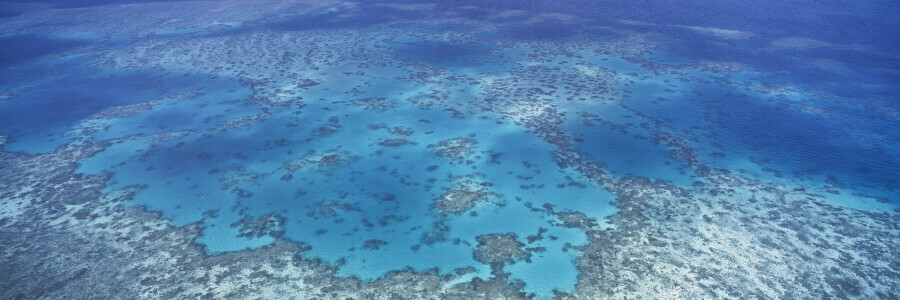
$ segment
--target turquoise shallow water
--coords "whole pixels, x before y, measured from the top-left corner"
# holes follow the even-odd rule
[[[560,170],[551,159],[550,146],[530,133],[489,113],[454,119],[453,113],[401,104],[385,110],[373,110],[327,101],[312,101],[300,115],[289,112],[278,113],[259,123],[225,130],[192,133],[163,142],[152,142],[153,137],[141,136],[128,139],[81,163],[81,173],[113,172],[108,190],[135,185],[147,185],[137,193],[134,203],[161,212],[177,226],[200,222],[205,228],[199,241],[209,254],[256,248],[271,243],[272,237],[237,237],[240,228],[231,224],[273,213],[284,217],[284,237],[310,246],[309,254],[331,264],[341,264],[340,273],[371,280],[383,276],[385,272],[409,267],[422,272],[436,267],[443,273],[476,265],[477,274],[489,274],[489,267],[473,260],[472,249],[477,235],[513,232],[522,239],[544,228],[559,239],[534,242],[528,246],[548,248],[529,262],[509,268],[513,279],[542,283],[527,285],[526,291],[544,294],[573,287],[577,274],[574,263],[576,250],[563,250],[563,244],[582,245],[587,242],[582,233],[550,225],[555,217],[525,207],[527,201],[537,207],[550,202],[556,211],[579,211],[599,220],[615,212],[612,195],[571,170]],[[476,215],[442,216],[433,210],[432,202],[460,176],[491,183],[491,190],[498,197],[475,208]],[[285,171],[285,163],[312,153],[347,153],[347,162],[338,168]],[[475,141],[473,162],[464,163],[437,157],[429,146],[461,136]],[[120,130],[140,131],[142,122],[153,122],[153,115],[177,111],[179,106],[194,107],[187,102],[158,107],[123,120],[107,121],[113,125],[97,136],[113,135]],[[410,83],[381,78],[357,98],[381,97],[416,89]],[[303,95],[320,99],[345,99],[339,86],[325,83],[309,90]],[[421,235],[435,231],[435,222],[447,223],[450,229],[445,239],[429,245],[422,241]],[[410,143],[395,147],[380,146],[381,141],[403,138]],[[221,110],[217,105],[209,105],[191,112],[202,115]],[[346,86],[355,79],[326,76],[330,81]],[[378,249],[363,249],[367,240],[385,241]],[[408,135],[391,134],[392,128],[408,128]],[[334,212],[322,213],[323,206],[338,207]],[[332,128],[335,132],[323,135],[318,128]],[[288,173],[293,175],[289,181],[282,178]],[[549,275],[558,281],[543,280]]]

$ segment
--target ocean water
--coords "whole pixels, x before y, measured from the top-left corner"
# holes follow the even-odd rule
[[[15,6],[0,12],[0,134],[7,136],[1,150],[33,154],[48,153],[68,143],[112,141],[102,152],[78,162],[77,173],[110,175],[103,192],[130,189],[136,191],[129,204],[160,213],[173,226],[199,225],[203,229],[195,241],[209,255],[256,249],[284,240],[308,247],[302,255],[338,269],[337,275],[372,281],[398,270],[446,274],[473,267],[467,278],[493,278],[491,266],[474,256],[479,236],[512,233],[529,248],[531,258],[501,265],[509,280],[524,282],[523,292],[542,298],[574,291],[580,272],[575,262],[589,241],[584,230],[565,226],[553,212],[578,212],[596,221],[595,230],[611,229],[608,218],[618,212],[616,195],[600,183],[561,161],[556,151],[571,151],[588,163],[596,163],[611,178],[644,177],[688,190],[705,180],[696,163],[768,182],[802,187],[825,194],[828,204],[878,213],[895,213],[900,204],[900,117],[897,6],[885,1],[842,2],[654,1],[483,2],[455,1],[435,4],[400,1],[390,5],[371,3],[325,5],[302,13],[287,11],[205,23],[153,11],[159,27],[139,34],[103,29],[92,16],[78,15],[92,25],[75,35],[64,25],[19,29],[3,21],[29,11]],[[439,200],[463,186],[484,193],[460,212],[441,211]],[[47,2],[55,8],[91,7],[144,1]],[[697,154],[695,163],[674,155],[680,147],[690,147]],[[680,145],[657,140],[663,132],[678,137]],[[567,148],[547,134],[565,135]],[[222,45],[235,45],[233,51],[221,52]],[[530,240],[533,235],[553,237]]]

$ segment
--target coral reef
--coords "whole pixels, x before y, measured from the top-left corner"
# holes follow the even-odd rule
[[[525,244],[518,241],[515,233],[508,233],[506,234],[479,235],[476,239],[478,243],[474,254],[475,260],[489,264],[511,264],[517,261],[528,259],[532,254],[524,249]]]
[[[479,202],[489,200],[497,195],[489,190],[491,184],[487,182],[483,182],[470,177],[464,178],[455,178],[453,186],[449,188],[436,199],[435,198],[434,206],[440,213],[453,215],[460,214],[470,210],[476,206]]]

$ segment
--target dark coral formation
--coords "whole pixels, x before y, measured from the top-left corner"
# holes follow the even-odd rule
[[[475,152],[476,141],[472,139],[459,137],[442,141],[435,145],[429,145],[428,148],[433,148],[437,156],[446,158],[455,161],[462,161],[472,156]]]
[[[478,236],[476,239],[478,243],[475,251],[474,256],[477,261],[492,265],[497,264],[511,264],[521,260],[525,260],[531,257],[531,253],[524,249],[525,244],[518,241],[515,233],[507,233],[505,234],[491,234]]]
[[[381,246],[383,246],[389,244],[385,241],[376,239],[370,239],[365,241],[364,246],[363,244],[362,249],[369,250],[379,250]]]
[[[325,218],[337,216],[345,212],[352,211],[359,211],[359,209],[356,205],[334,201],[321,201],[308,205],[310,208],[308,215],[317,219],[325,217]]]
[[[248,218],[242,219],[230,226],[235,227],[240,227],[240,232],[237,236],[242,237],[257,238],[265,236],[277,237],[281,237],[284,232],[281,228],[284,223],[284,218],[277,215],[265,215],[256,219]]]
[[[394,107],[398,103],[394,100],[389,99],[382,97],[369,97],[367,98],[362,98],[353,100],[350,102],[354,105],[362,107],[369,110],[385,110]]]
[[[324,152],[319,153],[312,151],[300,158],[290,161],[284,165],[284,169],[293,172],[302,169],[321,171],[331,170],[341,166],[353,159],[353,155],[346,151],[329,150]]]
[[[414,142],[406,139],[400,138],[394,138],[392,139],[387,139],[380,142],[379,141],[379,145],[387,147],[398,147],[408,145],[414,145],[418,144]]]
[[[413,134],[414,132],[413,128],[406,127],[396,126],[389,129],[390,133],[394,135],[403,136],[409,136]]]
[[[482,182],[472,178],[457,178],[451,188],[449,188],[436,199],[434,205],[437,210],[444,214],[460,214],[474,208],[478,202],[489,200],[497,195],[488,189],[492,184],[486,182]]]
[[[264,120],[268,117],[268,114],[262,113],[254,115],[226,121],[219,125],[218,128],[223,129],[231,129],[251,125],[260,122]]]
[[[336,117],[332,117],[328,119],[327,125],[313,129],[312,134],[315,136],[327,136],[335,133],[341,130],[343,126],[340,124],[340,120]]]

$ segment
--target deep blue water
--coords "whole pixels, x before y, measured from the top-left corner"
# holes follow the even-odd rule
[[[25,63],[42,56],[65,51],[81,45],[86,44],[82,41],[72,40],[58,39],[25,34],[27,35],[15,35],[0,37],[0,66],[7,67],[11,65]]]
[[[762,166],[786,175],[801,177],[813,176],[819,179],[826,178],[845,186],[851,186],[868,190],[870,195],[896,201],[898,193],[898,177],[894,175],[900,167],[900,153],[897,149],[897,134],[900,130],[897,121],[889,116],[876,114],[856,106],[842,107],[838,104],[826,108],[827,114],[818,114],[801,109],[790,100],[748,96],[719,86],[700,86],[690,88],[691,94],[652,104],[640,101],[640,96],[655,97],[661,93],[638,94],[630,101],[641,111],[657,119],[665,119],[668,125],[701,135],[703,143],[719,147],[704,146],[708,157],[715,153],[724,153],[724,160],[754,158]],[[803,98],[800,102],[813,103],[818,99]],[[862,130],[870,133],[865,136],[860,136]]]
[[[117,5],[133,3],[162,2],[172,2],[193,1],[191,0],[155,0],[151,1],[141,0],[48,0],[32,1],[10,0],[0,1],[0,5],[9,5],[19,3],[33,3],[50,5],[57,8],[70,8],[91,7],[96,6]]]
[[[514,232],[521,240],[543,228],[559,239],[534,242],[548,249],[529,262],[503,266],[512,278],[526,282],[525,291],[544,296],[573,289],[578,275],[575,250],[562,250],[566,243],[577,246],[587,242],[584,232],[554,225],[555,218],[536,208],[546,203],[558,211],[578,211],[600,221],[616,212],[614,195],[570,169],[561,169],[553,160],[554,146],[504,116],[503,109],[458,113],[483,98],[490,82],[516,76],[514,71],[526,65],[541,64],[564,71],[602,68],[623,82],[620,98],[605,104],[554,99],[556,107],[567,111],[559,128],[573,138],[573,149],[615,177],[645,177],[688,188],[703,177],[671,155],[673,147],[652,141],[655,129],[675,132],[697,151],[701,163],[763,180],[881,198],[886,204],[873,205],[861,198],[833,204],[878,211],[900,206],[900,133],[898,5],[887,1],[804,1],[798,2],[710,1],[445,1],[425,10],[365,3],[306,14],[277,16],[209,34],[194,28],[135,37],[110,37],[124,42],[63,38],[47,33],[0,33],[0,133],[11,137],[2,150],[43,154],[73,140],[124,139],[97,155],[80,162],[79,173],[110,173],[107,190],[140,185],[132,203],[159,212],[176,226],[200,223],[205,228],[197,241],[209,255],[262,247],[275,241],[272,236],[240,237],[237,222],[272,214],[284,217],[284,238],[312,247],[305,254],[339,268],[339,274],[371,280],[407,266],[421,272],[437,267],[442,274],[472,265],[478,270],[471,276],[490,277],[490,268],[471,257],[477,235]],[[110,69],[95,65],[92,53],[154,39],[186,41],[253,34],[259,32],[313,36],[354,29],[374,41],[346,46],[386,51],[383,62],[360,56],[304,74],[319,83],[303,89],[295,99],[304,105],[266,107],[251,101],[254,85],[225,75],[151,69]],[[478,204],[470,213],[451,216],[436,213],[432,202],[462,178],[488,183],[496,197]],[[658,45],[632,61],[596,53],[594,43],[613,40],[630,32],[652,32]],[[456,138],[471,138],[474,154],[462,163],[435,156],[434,144]],[[287,170],[288,162],[335,152],[347,159],[336,168]],[[96,120],[84,119],[112,107],[158,100],[152,108],[127,116]],[[551,62],[528,62],[528,54],[581,42],[590,44],[558,57],[539,57]],[[744,70],[715,74],[691,68],[698,61],[735,62]],[[43,1],[60,9],[142,1]],[[409,102],[440,92],[446,102],[432,107],[417,107]],[[224,129],[217,125],[266,112],[263,121]],[[438,231],[440,224],[447,224],[447,239],[425,244],[423,237]],[[0,18],[11,18],[22,12],[7,1],[0,2]],[[394,104],[368,109],[353,103],[379,98]],[[584,112],[608,122],[587,124],[575,116]],[[680,69],[673,73],[654,74],[654,63]],[[481,28],[463,21],[486,22],[497,28],[468,35]],[[385,241],[381,248],[364,249],[365,240]],[[464,18],[447,23],[427,23],[449,15]],[[381,143],[402,138],[409,142],[392,148]],[[94,49],[64,57],[54,56],[81,48]],[[271,79],[289,87],[296,78]],[[333,214],[319,214],[324,207],[339,207]],[[88,135],[78,131],[88,127],[101,128]],[[407,134],[392,133],[391,128],[409,128]],[[179,132],[166,140],[153,134]],[[728,30],[734,36],[717,36],[718,29]],[[363,63],[370,65],[361,76],[357,71]]]
[[[0,130],[6,134],[10,134],[13,142],[5,149],[35,153],[47,152],[71,140],[72,136],[66,133],[82,119],[112,107],[147,102],[190,92],[213,93],[227,93],[239,83],[225,78],[214,78],[204,75],[164,72],[152,70],[135,70],[110,72],[89,66],[76,56],[48,64],[36,64],[14,67],[0,75],[0,89],[9,93],[9,97],[0,103]],[[158,131],[184,129],[202,121],[197,112],[185,109],[180,112],[158,112],[137,121],[136,126],[149,127]],[[41,39],[21,39],[16,46],[24,52],[43,53],[47,46],[60,43]],[[153,132],[146,129],[121,131],[122,135]]]

